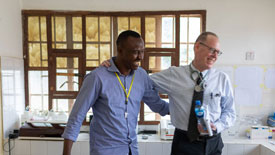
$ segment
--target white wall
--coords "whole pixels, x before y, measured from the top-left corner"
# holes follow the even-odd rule
[[[4,138],[7,138],[9,133],[15,129],[18,129],[20,124],[19,125],[19,120],[20,116],[24,111],[25,107],[24,92],[24,70],[23,59],[21,58],[17,58],[5,57],[1,56],[1,76],[2,84],[1,82],[2,88],[2,97],[3,119],[3,126]]]
[[[274,18],[275,14],[275,0],[169,0],[140,0],[136,1],[130,0],[22,0],[22,9],[45,10],[72,10],[95,11],[145,11],[168,10],[198,10],[200,9],[207,10],[206,30],[215,32],[220,36],[221,44],[221,48],[224,53],[219,59],[217,63],[219,65],[227,65],[231,66],[236,65],[270,65],[274,66],[275,62],[275,22]],[[17,55],[22,58],[21,40],[22,42],[21,33],[20,3],[15,0],[6,0],[4,6],[0,4],[0,46],[1,48],[0,55],[4,54]],[[274,90],[267,91],[264,91],[262,104],[265,109],[274,110]],[[258,107],[240,107],[239,110],[252,110],[256,115],[260,115],[266,117],[267,111],[260,111]],[[251,61],[245,61],[245,51],[255,51],[255,60]],[[3,52],[1,46],[5,47]]]
[[[207,24],[206,29],[217,33],[220,37],[222,49],[224,53],[220,58],[217,64],[275,64],[275,54],[275,22],[274,18],[275,12],[275,0],[169,0],[140,0],[136,1],[130,0],[53,0],[22,0],[22,5],[23,9],[66,10],[77,10],[100,11],[138,11],[161,10],[194,10],[203,9],[207,10]],[[245,52],[253,50],[256,55],[254,61],[245,61]]]
[[[22,41],[22,32],[21,11],[21,0],[0,0],[0,56],[14,57],[17,58],[23,58]]]

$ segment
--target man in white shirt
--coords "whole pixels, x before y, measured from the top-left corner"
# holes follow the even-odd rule
[[[216,70],[212,68],[221,53],[219,45],[219,39],[217,35],[211,32],[203,32],[197,39],[194,46],[194,51],[195,57],[192,63],[189,65],[177,67],[171,67],[168,69],[154,74],[150,77],[155,83],[159,92],[167,94],[168,93],[171,119],[172,123],[176,128],[172,146],[172,155],[219,155],[222,153],[223,143],[221,137],[220,132],[229,127],[233,124],[236,118],[233,95],[232,88],[229,78],[225,73]],[[203,107],[208,110],[209,116],[211,123],[211,127],[214,133],[214,136],[203,135],[200,133],[208,133],[199,125],[195,124],[194,131],[191,131],[192,125],[190,120],[194,117],[197,122],[194,107],[195,102],[194,98],[197,93],[202,93],[202,100]],[[200,79],[199,83],[196,82]]]

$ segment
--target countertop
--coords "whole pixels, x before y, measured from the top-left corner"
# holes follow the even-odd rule
[[[267,140],[269,139],[258,139],[252,140],[245,137],[238,137],[240,138],[229,139],[223,138],[223,142],[226,144],[255,144],[262,145],[267,148],[275,152],[275,139]],[[148,139],[142,139],[143,134],[139,134],[138,137],[138,142],[141,143],[159,142],[160,143],[172,143],[172,140],[162,140],[158,134],[154,134],[148,135],[146,133],[146,136],[148,136]],[[63,138],[50,138],[32,137],[23,137],[25,138],[19,137],[19,139],[32,140],[63,140]],[[89,133],[80,133],[78,137],[77,141],[82,142],[89,141]]]

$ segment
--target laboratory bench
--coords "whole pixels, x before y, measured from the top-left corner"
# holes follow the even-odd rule
[[[16,139],[11,142],[11,146],[15,146],[12,151],[12,155],[62,155],[63,145],[63,138],[40,138],[26,137],[23,139]],[[275,140],[251,140],[244,137],[243,138],[227,139],[223,139],[224,143],[223,155],[275,155]],[[138,135],[138,139],[139,153],[141,155],[170,155],[172,140],[162,140],[159,135],[155,134],[154,135]],[[89,133],[80,133],[77,140],[74,144],[72,150],[72,155],[89,155]],[[9,155],[6,151],[4,155]],[[147,136],[149,139],[143,139]]]

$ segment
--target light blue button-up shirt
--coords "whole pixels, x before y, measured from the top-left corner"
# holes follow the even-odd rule
[[[140,102],[143,101],[150,107],[152,111],[160,113],[162,115],[166,115],[169,111],[169,107],[168,103],[160,99],[157,91],[153,87],[153,83],[145,71],[140,67],[126,76],[121,74],[115,65],[112,59],[110,60],[111,66],[107,68],[105,67],[100,67],[92,71],[86,76],[70,115],[66,128],[62,136],[63,138],[73,140],[71,141],[76,141],[78,135],[83,121],[89,109],[93,108],[93,118],[90,124],[90,155],[127,155],[130,148],[133,155],[138,155],[137,137],[135,132],[138,116],[140,109]],[[125,103],[125,93],[114,72],[117,72],[121,81],[128,91],[134,74],[135,76],[132,88],[127,106]],[[129,112],[127,118],[125,118],[125,112]]]
[[[161,72],[155,73],[151,75],[151,79],[155,82],[156,88],[162,93],[168,94],[169,100],[170,111],[171,119],[172,124],[177,128],[187,131],[188,127],[190,112],[194,90],[196,84],[195,82],[197,77],[192,77],[191,73],[197,69],[191,64],[191,66],[171,67],[168,69]],[[202,72],[205,82],[205,87],[203,101],[203,106],[208,107],[210,117],[210,121],[217,127],[217,132],[219,133],[225,129],[231,127],[235,121],[236,117],[235,107],[232,88],[229,78],[224,72],[219,71],[215,69],[210,69]]]

